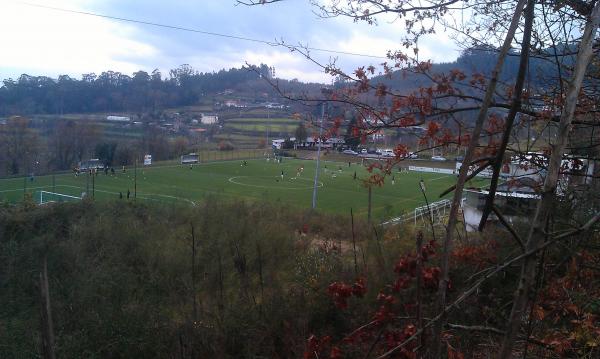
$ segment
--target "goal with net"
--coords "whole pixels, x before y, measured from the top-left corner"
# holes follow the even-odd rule
[[[38,199],[40,204],[56,203],[65,202],[72,202],[81,200],[83,198],[77,196],[69,195],[61,193],[45,191],[39,191]]]

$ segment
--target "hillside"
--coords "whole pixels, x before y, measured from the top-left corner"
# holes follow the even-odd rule
[[[51,332],[57,358],[290,358],[313,357],[314,352],[325,358],[363,358],[368,351],[378,356],[398,345],[415,332],[415,304],[420,303],[425,319],[436,313],[434,297],[439,278],[438,247],[426,221],[414,228],[413,223],[397,228],[372,227],[358,219],[297,210],[271,203],[223,202],[209,196],[195,207],[115,201],[39,206],[28,203],[14,207],[0,207],[0,357],[22,359],[43,356],[43,343]],[[468,243],[457,243],[452,252],[450,301],[463,297],[461,306],[449,312],[444,344],[461,356],[477,358],[494,356],[498,348],[500,331],[505,321],[519,268],[513,265],[498,271],[505,258],[519,251],[513,240],[492,227],[482,235],[470,234]],[[560,250],[547,250],[544,256],[554,269],[547,281],[540,282],[530,335],[532,358],[597,357],[598,282],[595,249],[576,258],[582,269],[574,271],[575,259],[562,263]],[[422,230],[425,238],[421,293],[416,295],[414,241]],[[412,342],[399,358],[414,358]]]
[[[135,72],[132,76],[112,71],[107,71],[100,74],[83,74],[81,80],[62,75],[57,79],[41,76],[21,75],[17,80],[5,79],[0,90],[0,116],[14,115],[113,112],[151,113],[167,108],[196,105],[200,103],[213,103],[225,98],[243,99],[246,103],[272,101],[282,101],[279,95],[264,79],[272,79],[272,72],[269,66],[263,64],[251,69],[232,69],[209,73],[199,73],[187,64],[171,70],[166,77],[157,70],[149,74],[143,71]],[[481,49],[473,49],[464,52],[455,62],[432,65],[432,72],[438,73],[458,69],[468,75],[476,72],[485,75],[490,73],[495,62],[495,52]],[[374,77],[373,82],[382,82],[398,91],[410,91],[429,82],[425,77],[410,76]],[[323,84],[305,83],[295,80],[287,80],[277,79],[278,85],[288,93],[293,95],[306,94],[318,95]],[[540,57],[533,57],[530,62],[528,82],[533,87],[546,85],[538,82],[536,74],[550,74],[558,71]],[[519,59],[518,54],[514,53],[507,60],[500,80],[510,83],[515,78]],[[573,61],[567,56],[564,61],[567,65]]]

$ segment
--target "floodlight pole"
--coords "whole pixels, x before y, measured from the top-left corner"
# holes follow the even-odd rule
[[[137,158],[136,156],[134,167],[134,199],[138,198],[137,197]]]
[[[29,170],[27,165],[28,161],[28,158],[26,158],[24,166],[23,166],[25,170],[24,176],[24,180],[23,185],[24,185],[23,190],[23,200],[27,199],[26,198],[27,186],[27,179]],[[28,152],[26,152],[26,157],[28,157]]]
[[[317,145],[317,155],[316,170],[314,180],[313,192],[312,201],[312,209],[316,209],[317,190],[318,180],[320,168],[320,163],[321,141],[323,125],[323,121],[325,113],[325,101],[322,104],[322,112],[320,122],[319,131],[319,135]]]

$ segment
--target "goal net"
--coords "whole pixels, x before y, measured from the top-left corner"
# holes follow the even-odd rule
[[[82,197],[53,192],[45,191],[39,191],[38,200],[40,204],[68,202],[81,201]]]

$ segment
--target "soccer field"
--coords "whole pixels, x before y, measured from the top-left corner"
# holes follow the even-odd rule
[[[137,200],[189,202],[199,200],[208,195],[215,195],[221,198],[240,198],[248,200],[263,200],[276,201],[303,208],[310,208],[312,201],[312,192],[316,161],[289,159],[285,158],[281,163],[259,159],[247,161],[247,166],[243,166],[241,161],[229,161],[198,164],[192,167],[179,165],[141,167],[137,168]],[[83,192],[93,193],[96,200],[119,200],[119,191],[123,196],[123,201],[127,200],[127,190],[131,191],[131,201],[134,195],[134,168],[127,168],[124,174],[119,168],[114,176],[99,173],[93,180],[87,175],[76,176],[72,173],[52,176],[36,176],[32,181],[28,178],[0,179],[0,201],[18,202],[23,199],[24,189],[33,196],[35,202],[39,201],[41,191],[57,192],[73,196],[81,196]],[[421,178],[425,181],[429,202],[436,201],[442,191],[455,183],[455,176],[434,173],[396,172],[394,185],[389,177],[383,187],[374,187],[372,193],[373,219],[385,219],[399,215],[425,203],[418,186]],[[318,185],[317,208],[324,211],[348,214],[351,207],[356,215],[366,216],[368,204],[368,190],[362,186],[362,179],[370,175],[362,165],[322,161]],[[297,177],[298,169],[303,166],[305,170]],[[354,181],[354,172],[358,177]]]

